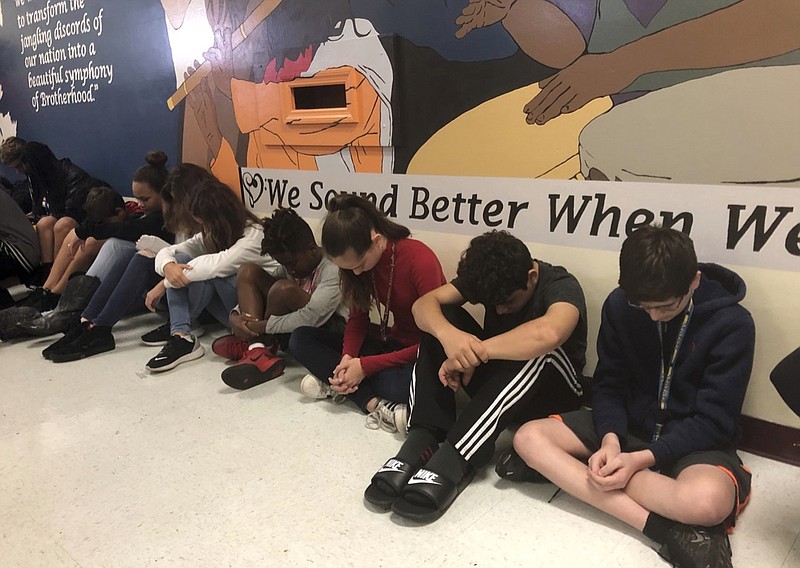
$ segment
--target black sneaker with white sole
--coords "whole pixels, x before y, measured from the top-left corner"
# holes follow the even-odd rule
[[[161,346],[166,345],[171,335],[171,328],[170,323],[168,320],[167,322],[141,336],[142,343],[149,346]],[[196,337],[201,337],[204,333],[204,328],[200,326],[192,326],[191,330],[191,334]]]
[[[666,540],[658,552],[660,556],[677,568],[732,568],[732,552],[726,529],[721,525],[710,527],[693,526],[677,523],[669,529]]]
[[[203,356],[204,352],[204,348],[194,336],[190,335],[185,336],[177,335],[172,335],[167,341],[166,345],[162,348],[160,352],[147,363],[146,368],[152,372],[160,372],[170,370],[182,363],[194,360]]]
[[[148,332],[141,336],[141,340],[143,344],[151,346],[161,346],[166,345],[171,335],[170,332],[170,322],[168,321],[160,326]]]

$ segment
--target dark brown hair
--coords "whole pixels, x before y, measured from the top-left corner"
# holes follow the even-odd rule
[[[216,179],[212,179],[200,183],[190,201],[189,206],[189,213],[201,227],[205,248],[210,253],[216,253],[229,248],[242,237],[247,226],[253,224],[260,225],[260,220],[246,209],[242,202],[229,187]]]
[[[168,159],[166,154],[161,151],[149,151],[145,157],[145,164],[139,167],[133,175],[132,181],[148,185],[155,193],[160,194],[165,183],[169,172],[165,166]]]
[[[372,230],[392,241],[410,237],[409,229],[392,221],[370,201],[362,197],[348,194],[341,194],[328,201],[328,211],[322,227],[322,245],[327,255],[331,257],[342,256],[351,250],[356,256],[363,256],[372,245]],[[360,311],[368,311],[372,301],[372,276],[364,273],[356,275],[352,270],[340,270],[340,280],[343,298]]]
[[[201,229],[189,212],[189,203],[199,185],[204,182],[217,179],[207,170],[197,165],[189,163],[183,163],[178,165],[169,172],[161,191],[162,203],[162,209],[166,228],[175,233],[182,232],[188,236],[195,234]]]
[[[619,259],[620,271],[619,284],[629,301],[634,303],[669,300],[686,294],[698,270],[698,264],[692,240],[689,236],[675,229],[653,226],[643,226],[632,233],[623,243]]]
[[[124,198],[110,187],[93,187],[88,193],[84,205],[88,221],[95,223],[100,223],[104,222],[110,217],[114,216],[119,209],[125,209]]]

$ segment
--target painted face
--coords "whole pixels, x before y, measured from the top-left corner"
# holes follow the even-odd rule
[[[273,255],[274,259],[283,266],[286,270],[293,278],[298,279],[306,278],[311,275],[319,263],[320,257],[319,249],[315,246],[310,246],[309,248],[299,253],[284,252]]]
[[[133,181],[132,184],[132,191],[134,196],[137,200],[146,214],[150,214],[161,210],[162,206],[162,202],[161,195],[156,192],[146,183]]]
[[[340,269],[352,271],[356,276],[372,270],[379,261],[385,249],[386,243],[386,238],[377,233],[373,233],[372,243],[363,255],[359,255],[350,247],[343,255],[331,258]]]

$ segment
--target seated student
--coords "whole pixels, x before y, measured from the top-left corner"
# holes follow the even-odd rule
[[[342,394],[367,415],[367,427],[405,432],[407,426],[409,387],[420,336],[411,313],[411,306],[419,297],[441,285],[445,280],[440,264],[433,251],[422,242],[412,239],[407,228],[393,222],[370,201],[358,196],[341,194],[329,201],[327,214],[322,227],[322,245],[326,253],[339,268],[343,296],[350,309],[344,333],[335,330],[301,326],[290,336],[289,351],[311,372],[301,380],[301,390],[307,397],[321,399],[334,396],[334,402],[343,401]],[[383,303],[380,325],[371,325],[369,314],[373,301],[378,309]],[[388,325],[390,312],[394,320],[393,327]]]
[[[43,265],[49,266],[54,260],[67,234],[85,219],[84,204],[89,191],[93,187],[109,186],[105,181],[94,178],[73,163],[67,158],[57,159],[47,145],[36,142],[29,142],[17,137],[7,137],[0,146],[0,161],[25,175],[29,182],[32,200],[32,211],[38,234]]]
[[[249,263],[240,267],[237,276],[237,292],[239,306],[231,312],[229,321],[234,334],[218,338],[212,345],[212,350],[218,355],[239,362],[222,372],[222,380],[232,388],[243,389],[250,388],[280,375],[286,365],[277,354],[279,343],[285,346],[292,331],[301,326],[322,327],[339,331],[343,330],[346,313],[340,290],[338,267],[326,257],[316,242],[311,228],[293,209],[279,209],[263,222],[264,236],[261,247],[261,253],[274,259],[281,265],[272,275],[258,265]]]
[[[39,264],[39,245],[36,233],[29,220],[13,198],[5,191],[0,190],[0,310],[12,306],[14,302],[7,288],[23,281],[34,271]]]
[[[45,349],[41,354],[56,363],[72,361],[114,350],[116,345],[112,332],[113,326],[125,316],[140,308],[154,309],[152,303],[165,294],[163,279],[155,270],[155,256],[158,251],[170,245],[166,240],[154,235],[143,235],[136,243],[135,247],[138,252],[134,253],[118,278],[116,269],[106,276],[81,314],[79,325],[70,329],[63,337]],[[182,163],[171,170],[165,178],[158,197],[149,193],[146,208],[154,206],[161,200],[161,209],[166,230],[177,235],[176,242],[183,242],[187,236],[197,231],[197,224],[188,211],[188,202],[203,182],[215,179],[205,168],[189,163]],[[133,178],[142,185],[154,190],[161,182],[161,171],[146,165],[139,169]],[[170,336],[168,324],[162,344],[166,344]],[[157,335],[161,333],[161,327],[145,335]],[[112,238],[105,246],[115,242]]]
[[[587,326],[584,296],[578,281],[562,267],[533,259],[525,244],[506,232],[493,231],[474,238],[460,259],[455,280],[421,297],[412,307],[417,325],[424,331],[411,389],[411,412],[408,437],[395,458],[390,459],[375,475],[365,492],[365,500],[410,519],[426,522],[439,518],[473,477],[475,470],[488,462],[493,455],[497,437],[521,412],[526,416],[545,416],[554,411],[578,409],[583,391],[580,379],[585,357]],[[482,328],[461,306],[466,302],[485,305],[485,317]],[[472,399],[460,415],[456,416],[455,392],[462,386]]]
[[[33,289],[27,297],[16,305],[0,311],[0,339],[6,340],[30,334],[26,327],[32,320],[41,318],[42,312],[52,310],[59,304],[60,294],[55,294],[43,287]],[[122,197],[111,189],[106,187],[92,188],[87,198],[86,205],[90,219],[110,223],[121,222],[128,214]],[[69,282],[71,297],[77,301],[92,294],[97,286],[96,278],[80,278]],[[74,268],[79,265],[82,253],[79,246],[74,263],[70,258],[70,250],[65,242],[51,274],[60,273],[70,267]],[[87,247],[99,251],[100,243],[92,240]]]
[[[513,446],[528,465],[572,495],[634,527],[660,544],[659,554],[678,567],[732,567],[730,546],[726,532],[749,497],[751,475],[742,465],[735,449],[741,410],[752,367],[755,334],[752,316],[739,303],[745,295],[745,284],[736,273],[715,264],[698,264],[691,238],[673,229],[647,226],[634,231],[621,246],[619,286],[604,303],[598,341],[598,362],[593,379],[592,410],[582,410],[528,423],[517,431]]]
[[[90,189],[85,202],[86,217],[78,228],[70,230],[58,252],[43,286],[33,288],[25,303],[42,311],[48,311],[56,307],[72,275],[86,271],[91,265],[99,252],[104,242],[104,236],[93,237],[93,227],[122,227],[122,222],[139,215],[138,207],[130,207],[119,193],[108,187],[99,187]],[[83,238],[77,234],[82,231]]]
[[[275,271],[279,265],[274,260],[260,254],[263,230],[259,219],[246,210],[242,202],[229,187],[214,179],[202,183],[197,187],[189,204],[188,211],[201,227],[201,232],[182,243],[167,247],[158,252],[155,262],[156,271],[165,277],[167,300],[170,318],[170,338],[159,353],[148,361],[146,368],[153,372],[167,371],[182,363],[202,357],[204,349],[195,336],[191,334],[191,324],[204,309],[225,325],[228,321],[228,316],[237,303],[236,286],[236,271],[244,263],[255,263]]]
[[[167,155],[160,151],[152,151],[145,156],[146,163],[137,169],[132,178],[132,192],[138,203],[141,213],[128,214],[120,222],[107,222],[103,220],[87,219],[67,237],[65,244],[69,251],[84,249],[84,243],[94,241],[103,245],[84,276],[78,276],[81,280],[96,279],[92,290],[75,287],[74,278],[64,285],[65,290],[53,311],[27,322],[23,326],[29,334],[46,335],[66,331],[68,327],[88,305],[100,289],[98,301],[105,302],[111,291],[115,288],[136,251],[136,241],[144,235],[152,235],[171,243],[175,236],[164,228],[161,193],[168,174],[166,167]],[[61,269],[58,258],[50,277]],[[119,197],[114,194],[107,194],[108,199],[118,203]],[[71,270],[65,270],[64,280]]]

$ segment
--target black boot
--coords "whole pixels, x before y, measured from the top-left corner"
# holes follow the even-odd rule
[[[47,336],[66,331],[79,320],[80,314],[88,304],[100,284],[100,280],[94,276],[78,275],[69,280],[56,306],[51,312],[27,321],[21,321],[17,325],[25,334],[37,336]]]

